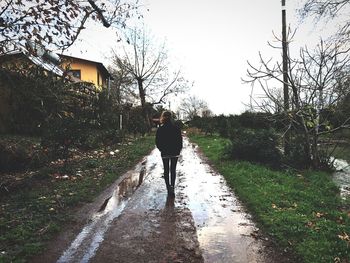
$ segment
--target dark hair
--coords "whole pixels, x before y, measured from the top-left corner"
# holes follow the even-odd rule
[[[163,111],[161,115],[160,120],[161,123],[165,123],[172,120],[172,113],[169,111]]]

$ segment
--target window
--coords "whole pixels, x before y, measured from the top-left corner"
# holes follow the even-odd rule
[[[72,76],[76,78],[81,79],[81,70],[69,70],[69,72]]]

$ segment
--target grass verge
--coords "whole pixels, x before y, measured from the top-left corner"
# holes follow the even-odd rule
[[[25,262],[30,257],[43,251],[46,242],[60,231],[62,227],[70,221],[72,211],[83,203],[91,201],[103,190],[113,182],[121,175],[131,168],[154,147],[154,136],[148,136],[117,145],[107,149],[102,149],[84,153],[84,155],[73,159],[65,167],[62,162],[55,163],[31,174],[30,179],[24,181],[21,186],[8,193],[1,195],[0,208],[0,262]]]
[[[261,228],[275,240],[282,249],[289,249],[303,262],[308,263],[335,262],[350,263],[350,215],[349,206],[342,202],[339,196],[339,191],[328,174],[323,172],[307,171],[298,174],[289,172],[274,171],[262,166],[247,162],[224,160],[221,157],[228,140],[215,136],[193,135],[189,139],[199,145],[203,152],[217,169],[226,179],[229,184],[254,217]]]

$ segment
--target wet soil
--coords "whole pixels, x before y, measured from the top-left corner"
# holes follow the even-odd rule
[[[336,183],[340,190],[340,194],[342,198],[347,199],[345,198],[350,197],[350,166],[348,162],[344,160],[339,159],[335,159],[334,161],[334,165],[336,169],[336,170],[333,175],[333,179],[335,183]]]
[[[270,244],[255,225],[248,214],[226,184],[224,178],[209,166],[198,151],[197,147],[185,139],[184,146],[178,165],[178,173],[175,198],[168,198],[166,191],[164,181],[162,177],[162,165],[159,152],[155,150],[133,169],[124,175],[91,204],[84,207],[76,214],[74,224],[61,234],[48,249],[45,254],[35,258],[33,262],[160,262],[195,262],[288,262]]]

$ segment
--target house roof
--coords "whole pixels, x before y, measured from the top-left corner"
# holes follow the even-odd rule
[[[42,58],[42,57],[31,55],[28,51],[24,50],[22,51],[12,51],[7,53],[0,56],[0,63],[1,61],[1,60],[5,60],[10,57],[18,56],[23,56],[27,58],[33,63],[36,65],[41,67],[48,71],[52,72],[57,75],[62,77],[65,73],[63,69],[59,66],[49,61]]]
[[[111,74],[109,72],[105,66],[104,67],[103,63],[91,60],[75,57],[67,55],[60,54],[59,56],[63,58],[74,59],[76,59],[89,62],[96,64],[99,70],[108,77],[112,78]]]
[[[17,51],[12,51],[2,55],[0,55],[0,61],[5,60],[10,57],[19,56],[24,56],[26,57],[32,62],[36,65],[41,67],[61,77],[65,75],[65,70],[60,67],[60,66],[53,63],[41,57],[32,55],[29,51],[25,50],[20,51],[16,50]],[[62,58],[67,58],[76,59],[89,62],[96,64],[98,69],[104,74],[112,79],[111,75],[106,68],[101,62],[98,62],[81,58],[66,55],[60,54],[58,55]]]

